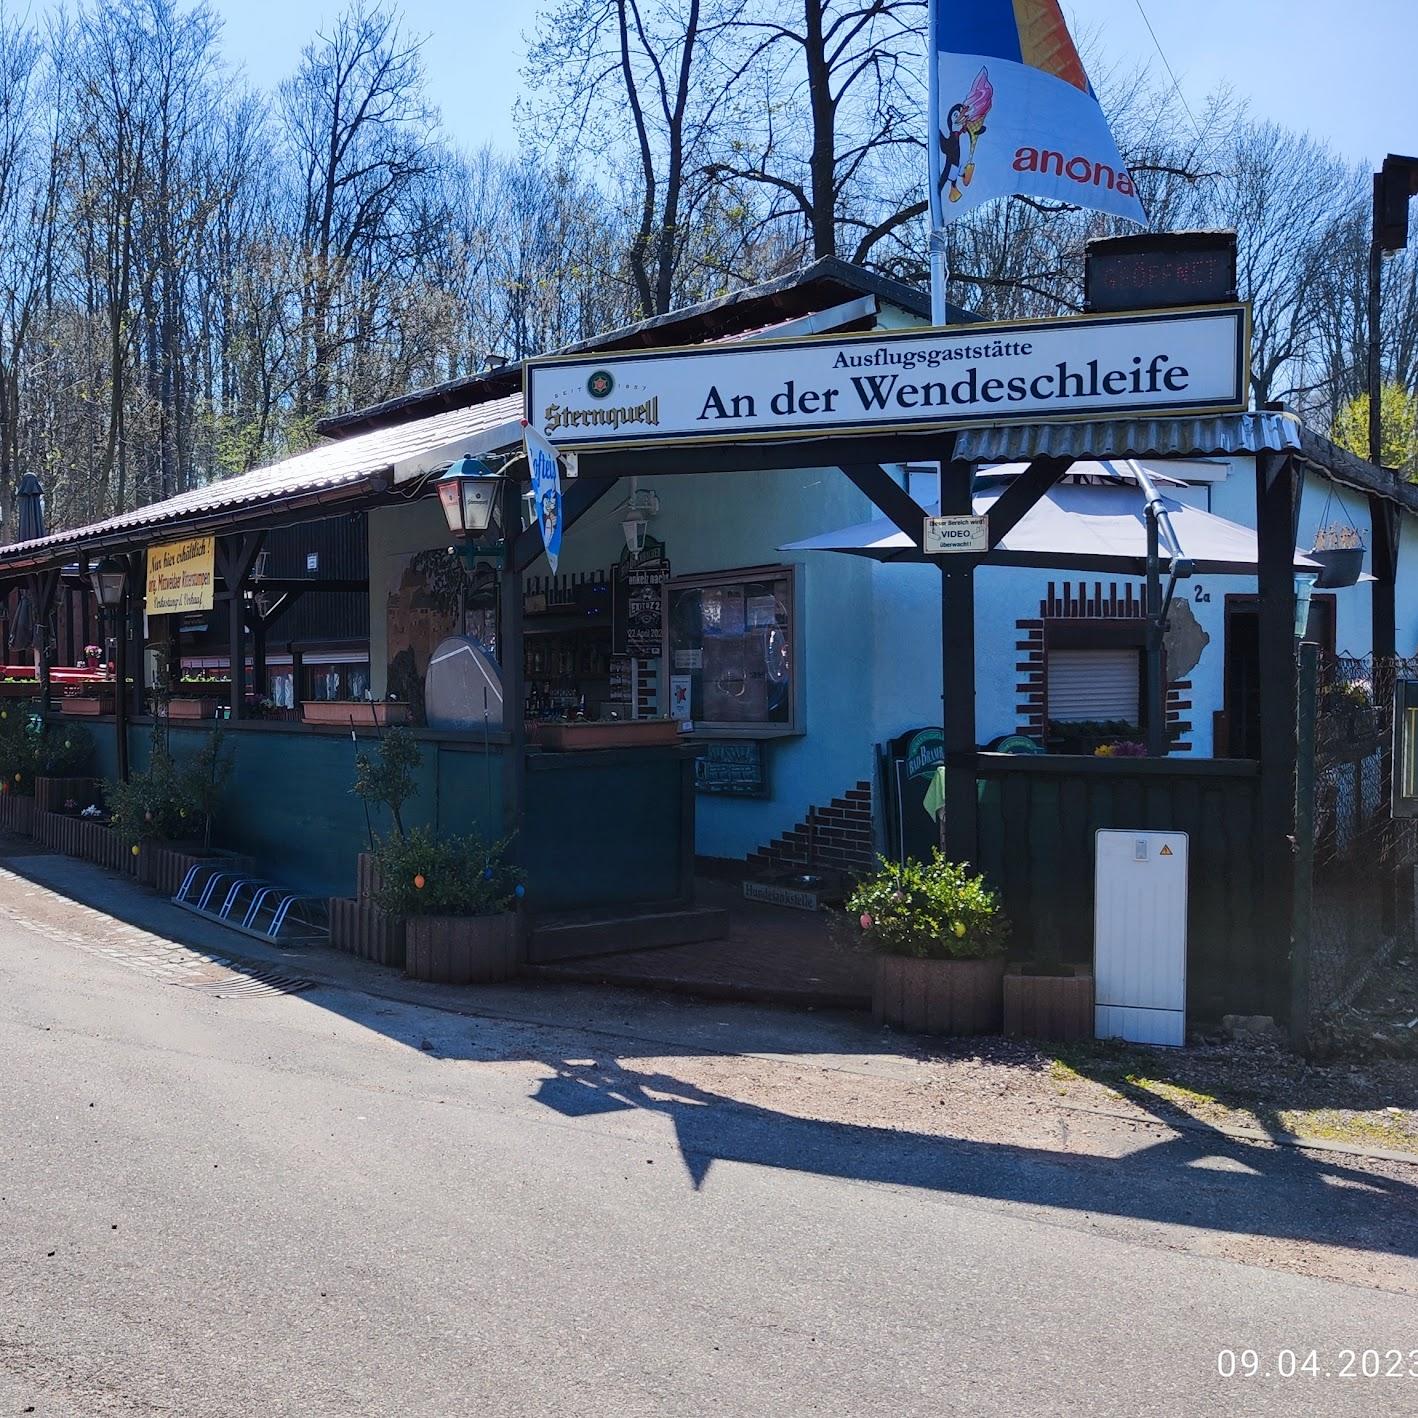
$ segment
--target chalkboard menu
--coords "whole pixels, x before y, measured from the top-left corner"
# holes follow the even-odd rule
[[[663,649],[663,589],[670,576],[670,562],[660,555],[624,563],[614,569],[614,592],[612,600],[612,652],[647,659],[659,657]]]
[[[1219,303],[1236,300],[1237,268],[1236,234],[1231,231],[1151,233],[1089,241],[1085,251],[1085,311],[1099,313]]]
[[[705,742],[702,753],[695,759],[695,787],[700,792],[756,797],[767,796],[767,789],[762,741],[754,740],[727,740]]]

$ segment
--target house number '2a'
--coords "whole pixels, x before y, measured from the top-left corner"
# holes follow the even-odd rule
[[[1193,604],[1210,604],[1212,599],[1211,593],[1205,589],[1202,585],[1196,584],[1193,588]]]

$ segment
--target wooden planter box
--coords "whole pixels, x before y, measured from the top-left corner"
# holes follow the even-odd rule
[[[1032,1038],[1058,1042],[1067,1042],[1094,1037],[1094,979],[1090,967],[1083,965],[1062,966],[1067,975],[1030,973],[1031,965],[1017,962],[1008,966],[1003,981],[1003,1025],[1006,1036]]]
[[[169,897],[176,895],[193,866],[220,858],[226,866],[239,871],[251,871],[254,866],[251,859],[217,848],[206,848],[194,843],[168,843],[150,841],[141,843],[135,866],[135,872],[140,882]]]
[[[1002,983],[1005,966],[1003,959],[927,959],[890,955],[878,955],[873,997],[873,1019],[912,1032],[963,1036],[999,1032],[1002,1021]]]
[[[115,701],[114,694],[100,695],[66,696],[59,701],[60,711],[67,716],[92,717],[113,713]]]
[[[535,725],[535,741],[542,747],[556,751],[576,751],[635,746],[659,746],[672,745],[679,741],[679,724],[672,720],[639,721],[548,721]]]
[[[336,948],[382,965],[403,968],[406,962],[406,918],[385,912],[368,899],[333,898],[329,902],[330,944]]]
[[[409,705],[405,703],[358,701],[307,701],[302,704],[303,722],[314,724],[332,724],[347,727],[352,723],[357,726],[391,725],[406,724],[409,720]]]
[[[495,915],[472,917],[416,916],[404,918],[406,951],[405,974],[410,978],[438,983],[461,984],[502,981],[517,975],[523,959],[523,937],[521,916],[514,911]]]
[[[12,792],[0,793],[0,829],[11,832],[27,835],[32,835],[35,809],[35,801],[33,797],[20,795]]]
[[[218,696],[174,696],[167,703],[167,717],[171,719],[186,720],[197,720],[214,718],[217,710],[222,701]]]
[[[50,777],[36,776],[35,781],[35,798],[36,810],[41,812],[64,813],[66,801],[72,800],[77,803],[79,811],[99,800],[98,781],[90,777]]]
[[[134,868],[134,857],[108,825],[90,819],[55,813],[38,813],[35,817],[35,834],[40,841],[56,850],[110,869],[132,874]]]
[[[356,883],[356,899],[363,901],[372,899],[379,893],[381,878],[375,854],[370,852],[360,852],[357,858]]]
[[[38,680],[28,681],[0,682],[0,698],[7,699],[34,699],[40,697],[42,688]]]

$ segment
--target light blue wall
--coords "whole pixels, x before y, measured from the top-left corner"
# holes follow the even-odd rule
[[[801,736],[768,741],[765,754],[771,796],[758,800],[699,795],[697,849],[703,855],[740,858],[800,821],[810,806],[823,804],[859,780],[873,777],[873,746],[917,725],[941,723],[940,575],[934,567],[881,564],[849,556],[810,552],[797,557]],[[675,575],[786,563],[791,559],[776,549],[782,544],[871,519],[875,511],[836,468],[770,472],[670,476],[641,480],[661,501],[650,531],[665,542]],[[1017,620],[1036,618],[1050,581],[1130,584],[1124,577],[985,567],[977,579],[977,726],[981,743],[1017,730]],[[370,513],[371,657],[376,694],[384,690],[386,600],[402,553],[447,544],[446,529],[435,501]],[[1180,589],[1210,640],[1191,675],[1191,752],[1200,758],[1213,752],[1213,713],[1224,705],[1224,605],[1228,594],[1255,594],[1254,576],[1200,576]],[[560,572],[604,571],[618,559],[624,544],[620,524],[629,483],[621,482],[565,536]],[[1398,609],[1399,650],[1418,652],[1418,518],[1404,517]],[[1226,477],[1209,488],[1210,511],[1248,526],[1255,526],[1254,461],[1240,456],[1229,461]],[[1342,653],[1366,654],[1371,644],[1371,589],[1365,584],[1337,591],[1337,644]],[[1302,497],[1299,546],[1308,547],[1324,514],[1330,485],[1311,472]],[[1357,493],[1335,488],[1328,520],[1350,517],[1369,540],[1368,503]],[[1205,507],[1205,489],[1182,494]],[[545,576],[549,568],[542,559],[528,573]]]
[[[806,734],[767,741],[765,753],[771,799],[757,800],[699,795],[697,845],[703,855],[740,858],[798,822],[810,805],[824,803],[872,773],[873,564],[856,558],[819,555],[796,558],[776,550],[782,544],[868,518],[870,506],[838,469],[830,468],[667,477],[641,480],[641,489],[654,489],[661,503],[649,531],[665,543],[674,576],[755,566],[793,564],[797,566],[800,697],[800,720]],[[622,482],[566,534],[558,570],[562,574],[606,569],[617,560],[625,544],[620,525],[629,484]],[[547,575],[549,568],[543,558],[529,568],[529,575]]]

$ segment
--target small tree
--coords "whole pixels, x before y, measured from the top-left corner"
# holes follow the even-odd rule
[[[213,818],[233,769],[233,754],[229,749],[225,751],[222,730],[218,728],[212,731],[201,749],[184,767],[181,773],[183,796],[194,811],[201,816],[203,823],[203,846],[211,848]]]
[[[1418,480],[1418,391],[1409,391],[1395,380],[1382,384],[1380,397],[1381,461],[1385,466],[1397,469],[1411,480]],[[1335,419],[1331,432],[1334,442],[1360,457],[1367,459],[1369,455],[1369,428],[1370,400],[1367,392],[1361,392],[1345,404]]]
[[[414,773],[421,763],[421,752],[413,735],[407,729],[395,727],[383,736],[375,755],[362,751],[356,754],[356,777],[353,792],[368,804],[382,804],[388,808],[400,839],[407,836],[402,819],[402,807],[415,791]]]

